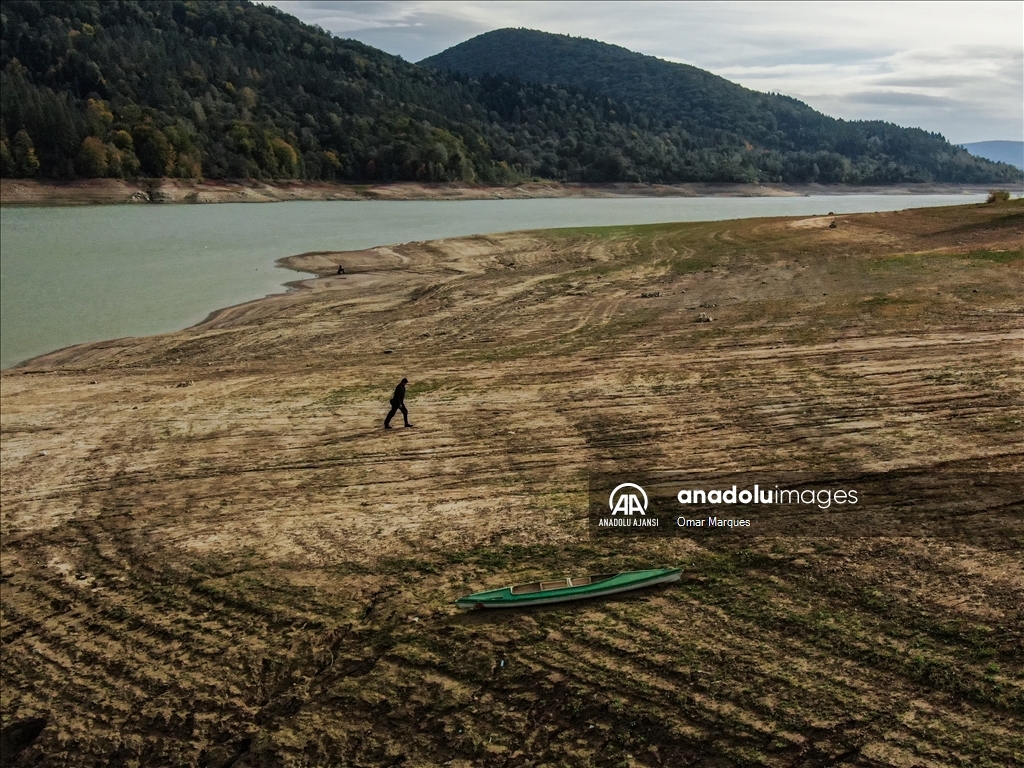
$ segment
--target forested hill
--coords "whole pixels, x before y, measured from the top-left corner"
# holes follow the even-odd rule
[[[3,121],[3,174],[69,178],[77,176],[155,176],[234,178],[378,179],[422,177],[428,180],[489,179],[499,170],[490,148],[501,144],[487,115],[462,83],[351,40],[340,40],[275,9],[243,2],[25,2],[7,0],[0,7],[0,115]]]
[[[971,156],[934,135],[883,124],[852,124],[829,119],[792,100],[755,94],[697,69],[706,94],[700,110],[668,107],[656,79],[640,90],[612,82],[615,68],[595,53],[592,64],[603,73],[601,82],[536,76],[535,72],[472,76],[418,66],[357,42],[338,39],[273,8],[244,2],[4,0],[0,8],[0,175],[65,179],[100,176],[378,181],[394,180],[512,182],[532,177],[572,181],[732,181],[876,183],[918,181],[998,183],[1019,178],[1017,170]],[[526,35],[530,41],[570,40],[542,34],[501,31],[495,41]],[[646,58],[597,43],[569,41],[614,52],[623,61]],[[518,54],[529,59],[554,55],[542,46]],[[586,70],[585,58],[572,66]]]
[[[790,97],[753,91],[696,67],[655,58],[602,42],[524,29],[503,29],[485,33],[418,63],[476,78],[490,75],[577,88],[618,100],[636,111],[637,122],[646,128],[652,115],[678,122],[696,146],[753,147],[760,176],[800,180],[837,181],[893,180],[897,177],[963,181],[981,173],[1013,178],[1012,170],[975,167],[969,156],[940,135],[880,121],[845,121],[831,118]]]
[[[752,91],[699,68],[636,53],[622,47],[593,40],[524,29],[503,29],[485,33],[421,61],[421,65],[463,73],[478,78],[487,74],[513,77],[525,81],[583,88],[629,104],[644,111],[685,121],[688,128],[702,134],[714,129],[730,131],[766,147],[782,149],[807,149],[793,142],[802,132],[813,131],[825,117],[795,99]]]

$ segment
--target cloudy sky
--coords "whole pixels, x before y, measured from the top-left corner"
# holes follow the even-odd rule
[[[522,27],[601,40],[665,59],[699,66],[755,90],[780,92],[796,97],[828,115],[850,119],[881,119],[940,132],[955,143],[1000,139],[1024,140],[1024,2],[825,2],[531,2],[412,0],[385,2],[344,2],[277,0],[269,3],[341,37],[353,38],[414,62],[489,30],[507,27]]]

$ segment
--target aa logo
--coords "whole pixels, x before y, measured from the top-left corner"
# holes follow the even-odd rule
[[[614,488],[610,495],[608,504],[613,516],[621,512],[624,516],[631,516],[637,513],[645,516],[648,505],[648,499],[646,493],[640,486],[630,483],[623,483]]]

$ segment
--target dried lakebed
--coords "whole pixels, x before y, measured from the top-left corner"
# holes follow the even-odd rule
[[[160,336],[93,343],[48,355],[2,376],[2,716],[12,765],[623,765],[1011,765],[1024,755],[1024,564],[1019,539],[974,543],[954,537],[778,538],[732,543],[690,538],[594,539],[587,529],[587,477],[594,464],[631,461],[680,470],[933,470],[938,484],[944,467],[1022,470],[1023,207],[1012,203],[834,217],[767,219],[477,236],[290,260],[319,274],[306,289],[224,310],[199,327]],[[619,598],[516,612],[462,612],[451,602],[462,594],[558,576],[636,570],[682,565],[682,581]],[[379,428],[392,387],[408,375],[412,430]]]

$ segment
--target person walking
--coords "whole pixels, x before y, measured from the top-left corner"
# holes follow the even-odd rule
[[[393,396],[390,402],[391,408],[384,422],[384,429],[392,429],[390,422],[397,412],[401,410],[404,420],[404,427],[410,427],[414,426],[409,422],[407,409],[404,403],[408,379],[404,377],[395,389]]]

